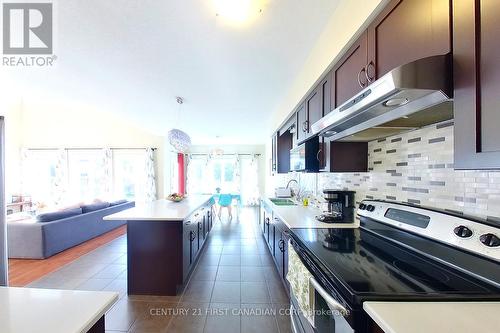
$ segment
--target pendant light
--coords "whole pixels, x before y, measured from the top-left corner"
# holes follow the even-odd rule
[[[191,145],[191,139],[189,135],[185,132],[179,129],[173,128],[168,133],[168,138],[169,142],[174,149],[178,152],[183,153],[188,153]],[[176,100],[179,105],[179,108],[177,117],[179,120],[179,115],[181,114],[180,110],[182,106],[183,102],[183,97],[176,97]]]

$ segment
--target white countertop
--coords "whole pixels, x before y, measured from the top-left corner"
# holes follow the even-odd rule
[[[101,292],[79,291],[44,289],[0,287],[0,333],[27,333],[40,332],[63,333],[73,333],[87,332],[111,307],[118,299],[118,294],[113,292]]]
[[[355,224],[329,223],[323,223],[318,221],[315,217],[321,214],[323,212],[315,207],[310,206],[304,207],[303,205],[287,206],[279,206],[274,204],[267,198],[263,199],[273,211],[276,217],[283,221],[289,228],[355,228],[359,227],[359,222],[356,218]]]
[[[211,199],[212,195],[192,195],[179,202],[174,202],[164,199],[142,204],[137,204],[136,207],[132,208],[104,217],[104,220],[116,220],[139,221],[182,221],[198,209],[204,205]]]
[[[500,326],[500,302],[370,302],[363,302],[363,308],[378,325],[387,333],[414,333],[429,332],[452,333],[468,333],[472,332],[493,333],[499,332]]]

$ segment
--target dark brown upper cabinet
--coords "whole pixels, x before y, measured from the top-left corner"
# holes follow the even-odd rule
[[[280,133],[277,139],[277,173],[286,173],[290,172],[290,151],[293,147],[293,134],[288,131],[283,132],[285,133]]]
[[[392,0],[370,25],[367,31],[368,39],[368,61],[366,65],[366,75],[370,83],[379,78],[394,68],[421,58],[449,53],[451,49],[450,26],[450,0]]]
[[[297,121],[296,122],[296,134],[297,142],[301,142],[305,140],[307,138],[308,132],[309,127],[307,123],[308,118],[307,115],[305,105],[304,103],[301,103],[297,109],[296,112]]]
[[[316,122],[322,118],[322,106],[320,86],[317,86],[311,94],[306,98],[305,105],[307,118],[306,125],[307,133],[306,137],[310,137],[312,135],[311,130],[311,125]]]
[[[453,2],[453,15],[454,73],[455,153],[455,169],[500,169],[500,114],[499,110],[500,98],[500,67],[498,63],[500,56],[500,45],[498,41],[500,34],[500,23],[498,16],[500,9],[500,1],[486,0],[462,0]]]
[[[320,89],[321,99],[322,106],[321,104],[321,117],[325,116],[327,114],[332,110],[331,97],[332,72],[331,70],[322,80],[319,85]]]
[[[367,63],[367,34],[364,32],[348,50],[334,67],[332,71],[331,88],[331,109],[335,109],[366,87],[368,83],[365,72]]]
[[[368,142],[333,142],[326,138],[320,138],[320,147],[318,155],[319,163],[319,171],[324,172],[368,172]]]

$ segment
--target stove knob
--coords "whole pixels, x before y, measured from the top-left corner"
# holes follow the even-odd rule
[[[500,246],[500,238],[493,234],[489,233],[488,234],[484,234],[480,236],[480,242],[489,247],[496,247]]]
[[[375,206],[371,205],[369,205],[365,208],[370,212],[373,212],[375,210]]]
[[[366,204],[361,203],[359,206],[360,211],[361,210],[365,210],[366,208]]]
[[[470,229],[465,226],[462,225],[457,227],[454,230],[454,232],[458,237],[465,238],[471,237],[473,233],[472,232]]]

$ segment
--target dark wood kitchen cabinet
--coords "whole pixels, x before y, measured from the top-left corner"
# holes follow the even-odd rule
[[[271,175],[273,175],[277,172],[278,168],[278,132],[277,132],[272,135],[271,155]]]
[[[368,172],[368,142],[345,142],[331,141],[327,138],[321,138],[319,154],[318,154],[320,166],[319,171],[322,172]]]
[[[182,240],[183,248],[183,281],[186,281],[192,268],[193,268],[198,252],[198,243],[197,238],[198,224],[190,218],[183,222],[183,242]]]
[[[293,145],[293,135],[290,131],[290,128],[285,131],[281,130],[274,133],[272,137],[271,162],[271,175],[278,173],[288,173],[290,170],[290,151]]]
[[[273,256],[278,272],[287,292],[289,292],[289,285],[286,276],[288,272],[288,242],[290,238],[290,231],[283,221],[278,218],[274,218],[275,236],[274,234],[275,251]]]
[[[453,2],[453,14],[454,72],[455,156],[455,169],[500,169],[500,133],[499,129],[500,121],[500,68],[498,64],[500,57],[500,44],[498,40],[500,33],[500,22],[498,18],[500,11],[500,1],[488,0],[462,0]]]
[[[367,34],[365,31],[346,52],[337,64],[333,67],[331,83],[331,108],[334,109],[338,107],[366,87],[368,82],[366,77],[365,68],[367,64],[368,55],[367,50]]]
[[[307,133],[306,138],[308,138],[312,135],[311,126],[313,124],[322,118],[322,114],[323,114],[322,110],[321,91],[321,86],[317,86],[314,90],[308,97],[305,103],[307,120],[306,121],[306,125]]]
[[[293,135],[290,131],[286,131],[282,134],[280,133],[277,139],[277,173],[286,173],[290,172],[290,151],[293,146]]]
[[[334,66],[332,71],[331,94],[331,108],[335,109],[353,97],[371,83],[393,69],[397,67],[415,60],[435,55],[447,54],[451,51],[450,26],[450,0],[392,0],[361,35],[351,46]]]
[[[451,28],[450,8],[451,8],[450,0],[392,0],[367,28],[368,60],[365,71],[366,77],[370,83],[379,78],[391,70],[401,65],[429,56],[446,54],[451,52],[451,40],[450,36]]]
[[[326,115],[333,109],[332,105],[331,92],[332,79],[333,71],[330,71],[322,80],[320,84],[319,84],[321,103],[321,117],[325,116]]]
[[[297,142],[300,143],[308,139],[313,136],[311,125],[318,121],[327,113],[331,110],[330,98],[331,94],[330,90],[331,79],[331,75],[327,75],[315,88],[298,108],[296,112],[297,118]]]

